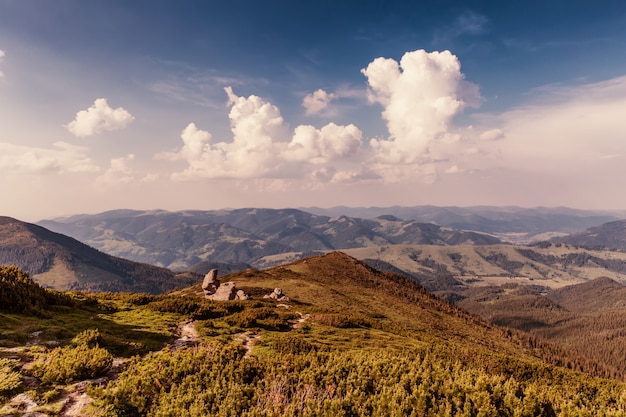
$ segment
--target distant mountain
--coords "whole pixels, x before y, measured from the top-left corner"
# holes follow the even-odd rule
[[[0,264],[17,266],[30,274],[31,278],[42,286],[63,290],[107,291],[126,291],[160,293],[197,282],[202,277],[192,273],[182,273],[178,274],[166,269],[130,261],[105,254],[74,239],[33,224],[27,223],[8,217],[0,217]]]
[[[614,221],[590,228],[582,232],[563,237],[553,239],[552,241],[566,243],[572,245],[598,250],[605,249],[611,250],[626,251],[626,220]]]
[[[394,270],[384,266],[389,263],[406,275],[410,275],[431,291],[458,293],[465,288],[480,286],[497,286],[511,284],[536,286],[544,288],[559,288],[566,285],[579,284],[602,277],[608,277],[620,283],[626,283],[626,253],[605,251],[599,252],[558,243],[543,243],[537,246],[493,245],[464,245],[446,246],[424,245],[393,245],[374,247],[343,249],[345,253],[368,262],[382,261],[380,268],[384,270]]]
[[[249,209],[207,211],[183,211],[179,212],[118,210],[94,215],[83,215],[39,222],[41,226],[66,234],[110,254],[146,263],[182,270],[201,262],[244,263],[254,265],[260,259],[279,254],[298,252],[301,258],[321,251],[395,244],[422,244],[443,245],[470,244],[492,244],[501,242],[496,238],[482,233],[461,231],[426,223],[383,216],[373,219],[363,219],[344,216],[335,217],[321,216],[294,209]]]
[[[384,215],[391,215],[402,219],[435,224],[456,229],[476,231],[496,235],[503,240],[515,243],[528,243],[532,241],[543,240],[558,235],[568,234],[579,231],[608,222],[626,218],[626,212],[608,212],[579,210],[562,207],[552,208],[491,207],[487,206],[465,207],[446,207],[426,206],[404,207],[374,207],[366,208],[342,207],[324,208],[310,207],[301,209],[318,215],[337,216],[344,215],[369,219]]]

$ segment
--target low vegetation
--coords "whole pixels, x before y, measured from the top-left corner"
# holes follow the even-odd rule
[[[120,377],[119,381],[91,392],[98,398],[92,415],[121,416],[179,416],[183,409],[188,416],[460,416],[487,416],[622,415],[626,408],[622,385],[614,382],[595,380],[587,376],[512,360],[506,365],[518,370],[512,375],[505,372],[491,371],[464,363],[437,348],[390,350],[385,349],[336,351],[321,352],[312,350],[276,355],[264,355],[254,359],[243,359],[244,351],[233,346],[210,343],[193,349],[165,350],[151,354],[133,363]]]
[[[4,402],[25,390],[41,403],[58,401],[75,381],[102,377],[110,371],[119,374],[118,379],[92,381],[87,392],[94,402],[82,412],[91,416],[563,416],[617,416],[626,414],[626,385],[615,379],[602,379],[603,370],[530,335],[498,328],[436,297],[408,278],[378,271],[343,254],[335,253],[263,271],[249,270],[226,277],[255,297],[246,301],[215,301],[203,299],[199,286],[163,295],[120,293],[63,293],[69,304],[46,304],[46,317],[0,310],[0,339],[20,359],[8,359],[8,349],[0,347],[0,400]],[[175,344],[181,324],[191,322],[200,335],[200,342]],[[261,298],[279,286],[292,302],[283,303]],[[47,415],[60,415],[64,406],[47,405]],[[25,375],[37,380],[35,389],[24,387]],[[126,357],[123,369],[113,367],[114,357]]]

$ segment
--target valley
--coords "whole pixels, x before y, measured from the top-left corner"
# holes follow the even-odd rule
[[[0,264],[15,264],[24,271],[19,298],[32,293],[11,309],[0,302],[0,370],[10,381],[0,387],[6,410],[18,411],[20,397],[29,411],[50,415],[176,415],[175,408],[187,410],[186,415],[218,415],[337,415],[348,409],[350,415],[389,415],[389,404],[438,415],[483,413],[496,416],[527,409],[524,415],[568,415],[583,409],[617,416],[625,407],[619,397],[626,374],[626,252],[619,251],[621,221],[528,245],[507,243],[484,231],[458,230],[384,214],[372,219],[316,215],[298,210],[241,209],[210,212],[144,212],[124,210],[44,222],[58,231],[8,218],[0,220]],[[246,301],[206,301],[200,286],[203,275],[214,268],[251,298]],[[54,376],[46,372],[84,351],[101,362],[84,364],[96,376]],[[279,287],[291,300],[284,304],[262,297]],[[415,375],[412,390],[401,390],[402,374]],[[224,376],[224,369],[234,370],[221,388],[208,382]],[[209,392],[225,396],[218,407]],[[158,381],[157,389],[149,388],[148,380]],[[446,385],[449,380],[463,381],[459,386]],[[394,372],[381,371],[393,362]],[[370,372],[388,377],[368,378]],[[588,385],[595,388],[580,398]],[[490,381],[487,392],[480,381]],[[348,385],[336,375],[348,376]]]

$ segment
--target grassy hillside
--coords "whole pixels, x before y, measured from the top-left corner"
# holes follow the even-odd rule
[[[99,379],[86,390],[94,402],[82,415],[105,416],[293,416],[482,415],[486,416],[619,415],[626,410],[625,385],[615,380],[600,379],[568,368],[579,368],[600,374],[603,370],[589,362],[566,356],[563,350],[520,333],[503,330],[431,295],[411,279],[378,271],[342,253],[332,253],[261,271],[249,270],[220,278],[231,280],[253,297],[247,301],[216,302],[201,298],[199,285],[166,295],[128,294],[69,294],[75,301],[73,307],[50,307],[50,319],[2,312],[0,319],[0,336],[12,349],[0,348],[0,356],[15,355],[15,348],[22,349],[22,364],[35,359],[26,366],[10,361],[1,372],[31,376],[38,382],[30,394],[48,415],[60,415],[65,407],[61,400],[72,388],[77,374],[57,372],[78,358],[99,359],[80,362],[88,374],[105,375],[108,366],[120,377]],[[174,342],[177,324],[190,322],[199,333],[199,340],[188,344]],[[121,369],[108,360],[106,352],[125,357],[151,349],[152,353],[127,360]],[[291,301],[278,301],[262,298],[276,287],[282,288]],[[2,393],[8,404],[0,412],[12,408],[9,398],[26,389],[24,385],[9,387]],[[34,329],[39,331],[36,344],[28,347],[17,346],[32,340]],[[52,337],[61,343],[59,348],[45,347]]]

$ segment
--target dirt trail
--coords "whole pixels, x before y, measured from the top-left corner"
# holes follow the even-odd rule
[[[234,339],[238,339],[242,341],[242,346],[246,351],[244,358],[250,357],[252,350],[254,346],[261,336],[259,330],[252,330],[240,333],[235,335]],[[298,319],[288,320],[290,332],[297,329],[307,320],[311,317],[310,314],[304,314],[300,312],[296,312],[300,316]]]
[[[311,317],[310,314],[304,314],[298,311],[299,312],[295,312],[300,316],[298,319],[292,320],[289,321],[291,330],[294,330],[298,328],[307,320]]]
[[[183,346],[192,346],[198,343],[199,338],[199,334],[195,327],[196,323],[195,321],[190,321],[180,325],[176,332],[181,336],[175,340],[173,346],[175,350]]]

